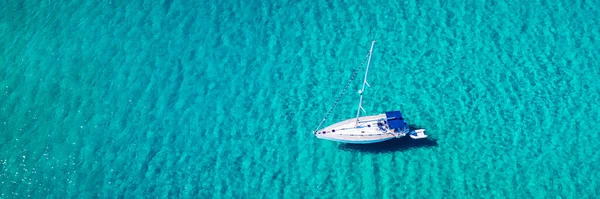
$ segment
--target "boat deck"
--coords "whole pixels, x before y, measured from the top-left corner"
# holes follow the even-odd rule
[[[359,117],[359,126],[355,127],[356,118],[350,119],[333,124],[314,133],[318,138],[335,141],[349,143],[372,143],[384,141],[398,137],[398,133],[393,133],[386,125],[388,124],[378,125],[381,119],[385,120],[386,116],[385,114],[381,114],[377,115]]]

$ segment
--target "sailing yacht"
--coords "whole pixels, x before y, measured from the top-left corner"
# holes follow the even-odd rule
[[[411,131],[401,112],[397,110],[389,111],[380,114],[367,116],[360,116],[361,111],[366,112],[362,107],[363,101],[363,94],[365,90],[365,86],[370,86],[367,82],[367,77],[375,41],[372,41],[371,48],[365,59],[368,59],[364,76],[362,87],[358,92],[360,96],[358,108],[355,118],[351,118],[331,125],[321,129],[320,127],[327,118],[335,106],[339,98],[313,133],[317,138],[344,143],[359,144],[367,144],[381,142],[395,138],[399,138],[408,135],[414,139],[421,139],[426,138],[425,129],[416,129]],[[356,71],[354,75],[350,81],[356,77]],[[363,65],[364,61],[359,68]]]

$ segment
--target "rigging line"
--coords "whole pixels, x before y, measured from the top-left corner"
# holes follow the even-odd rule
[[[342,91],[336,100],[333,105],[329,110],[325,117],[322,120],[318,126],[313,132],[314,133],[316,133],[320,128],[324,122],[328,117],[336,106],[338,102],[344,94],[347,89],[351,83],[356,77],[358,73],[362,67],[369,56],[370,55],[370,51],[365,57],[361,63],[354,72],[351,78],[343,89]]]

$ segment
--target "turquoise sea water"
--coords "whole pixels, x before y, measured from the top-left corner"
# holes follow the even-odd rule
[[[81,1],[29,1],[9,0],[0,3],[0,198],[596,198],[600,197],[600,106],[600,17],[600,3],[596,1],[272,1]],[[401,109],[409,123],[426,129],[431,139],[422,142],[404,139],[368,146],[345,145],[317,139],[311,134],[369,49],[371,39],[376,41],[364,105],[368,115]],[[327,125],[355,116],[361,72],[326,123]]]

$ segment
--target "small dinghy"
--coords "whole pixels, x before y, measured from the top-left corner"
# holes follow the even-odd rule
[[[423,132],[425,132],[425,129],[417,129],[410,132],[410,137],[413,139],[420,139],[427,138],[427,135]]]

